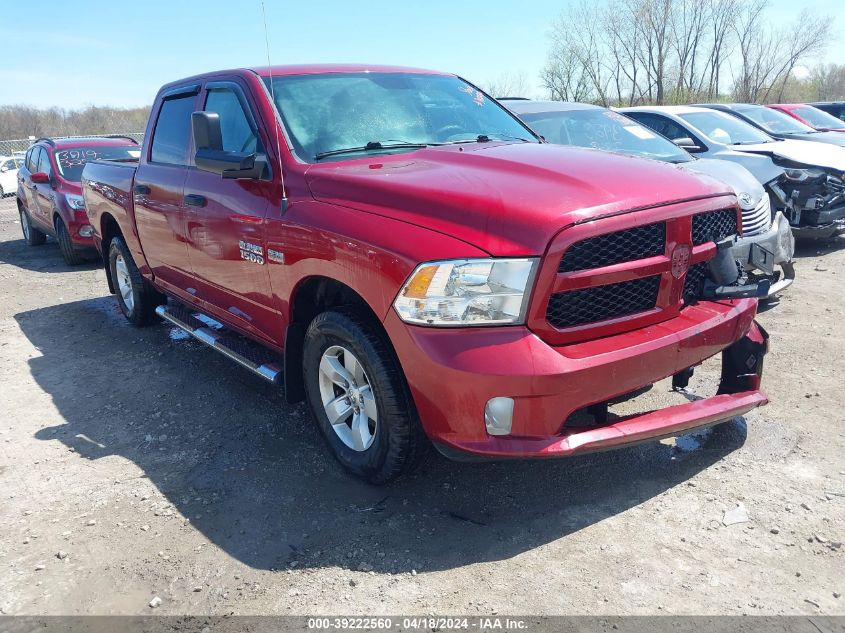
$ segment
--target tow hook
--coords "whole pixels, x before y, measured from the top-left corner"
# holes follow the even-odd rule
[[[704,284],[703,293],[703,298],[712,300],[719,299],[760,298],[768,296],[772,282],[768,279],[764,279],[759,282],[741,285],[737,285],[740,274],[740,267],[730,252],[736,240],[734,235],[716,242],[717,253],[708,263],[709,274]]]

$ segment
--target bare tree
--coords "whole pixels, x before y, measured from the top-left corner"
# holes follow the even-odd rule
[[[523,71],[513,73],[505,72],[501,73],[495,78],[486,82],[481,84],[484,91],[494,97],[527,97],[530,89],[527,74]]]
[[[820,64],[811,69],[809,80],[812,87],[812,93],[808,100],[815,100],[824,101],[845,99],[845,65],[835,64]]]
[[[832,18],[804,11],[797,20],[801,28],[792,25],[776,28],[766,21],[767,0],[601,0],[591,3],[581,0],[562,14],[552,25],[549,51],[541,76],[542,84],[551,98],[588,100],[605,105],[632,105],[638,103],[684,103],[718,98],[725,84],[731,84],[734,98],[749,101],[782,98],[796,68],[823,51],[832,34]]]
[[[752,0],[744,8],[736,25],[741,62],[740,71],[734,83],[734,98],[740,101],[763,102],[782,99],[788,81],[798,63],[819,54],[826,49],[832,31],[832,19],[827,16],[814,15],[804,9],[796,22],[802,28],[786,27],[775,29],[765,22],[762,15],[768,4],[768,0]]]
[[[149,108],[134,108],[128,109],[97,106],[91,106],[77,110],[66,110],[58,108],[40,109],[22,105],[0,106],[0,139],[18,139],[30,136],[62,136],[79,134],[84,135],[126,132],[139,132],[144,130]]]

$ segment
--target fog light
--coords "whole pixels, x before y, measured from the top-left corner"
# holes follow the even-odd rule
[[[93,235],[94,231],[93,227],[90,225],[83,225],[78,232],[80,236],[85,237],[90,237]]]
[[[485,421],[487,432],[491,435],[507,435],[511,433],[514,402],[513,398],[505,397],[496,397],[489,400],[485,407]]]

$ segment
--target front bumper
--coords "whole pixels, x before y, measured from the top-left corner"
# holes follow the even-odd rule
[[[758,388],[766,337],[754,322],[757,300],[743,299],[734,301],[704,302],[685,308],[679,317],[628,333],[557,347],[550,346],[525,327],[487,328],[468,331],[407,326],[391,311],[384,323],[406,375],[423,427],[434,443],[448,455],[503,457],[553,457],[606,449],[668,435],[730,419],[768,401]],[[758,346],[761,363],[753,376],[725,361],[719,396],[635,416],[599,427],[564,427],[564,423],[574,411],[627,394],[697,364],[729,347],[735,349],[738,341]],[[508,436],[488,435],[483,414],[488,399],[505,396],[514,399],[512,430]],[[726,353],[722,361],[736,355]]]
[[[771,286],[766,298],[770,298],[784,291],[794,282],[795,276],[794,267],[792,263],[795,247],[795,238],[793,234],[793,229],[782,212],[777,212],[769,230],[759,235],[739,238],[731,250],[733,257],[743,264],[744,269],[749,272],[758,270],[752,262],[752,245],[756,244],[774,255],[774,265],[782,268],[778,278]]]

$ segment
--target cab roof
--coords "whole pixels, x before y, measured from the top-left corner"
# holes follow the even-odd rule
[[[290,75],[338,73],[378,72],[383,73],[406,73],[440,75],[453,75],[450,73],[410,67],[370,64],[300,64],[298,65],[286,65],[253,67],[249,69],[262,77]]]

